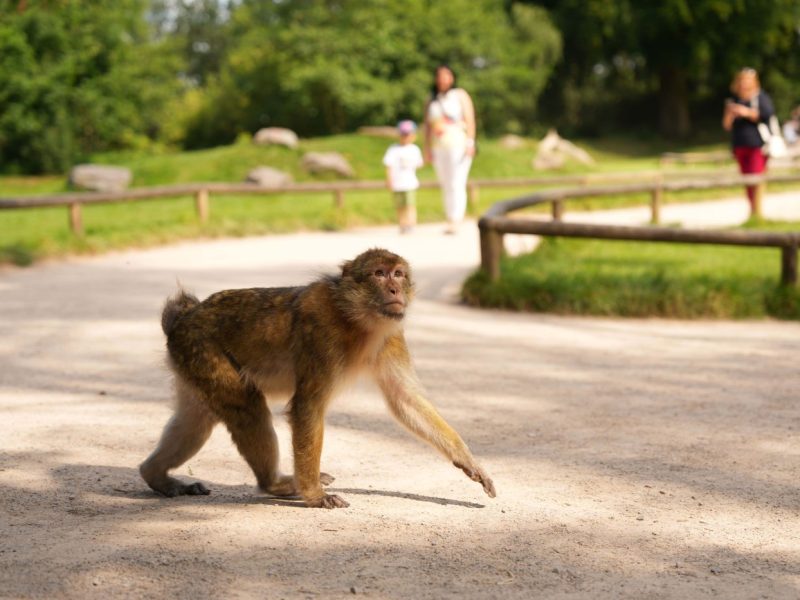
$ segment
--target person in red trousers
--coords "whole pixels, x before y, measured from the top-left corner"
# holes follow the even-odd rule
[[[761,88],[757,72],[751,68],[742,68],[736,75],[731,85],[732,96],[726,99],[722,122],[724,129],[731,132],[733,153],[739,165],[741,174],[762,174],[766,169],[768,158],[761,149],[764,143],[758,129],[758,123],[767,123],[775,113],[771,98]],[[747,186],[746,190],[752,217],[756,214],[757,208],[756,204],[757,186]]]

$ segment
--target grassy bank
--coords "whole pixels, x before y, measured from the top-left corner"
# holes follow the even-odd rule
[[[462,296],[472,305],[561,314],[640,317],[694,318],[763,318],[800,319],[800,293],[797,288],[784,288],[778,285],[780,270],[780,250],[768,248],[747,248],[704,245],[548,238],[532,254],[502,260],[501,279],[492,284],[482,272],[476,272],[463,285]],[[762,223],[757,224],[759,229],[800,229],[800,223]]]
[[[289,194],[277,196],[212,196],[210,222],[199,224],[190,197],[84,208],[85,236],[75,237],[68,230],[66,208],[0,210],[0,261],[26,265],[38,258],[76,253],[92,253],[134,246],[147,246],[187,238],[249,235],[304,230],[333,230],[361,225],[394,223],[394,211],[387,192],[375,191],[346,194],[344,210],[335,210],[329,194]],[[391,140],[352,134],[304,140],[296,150],[275,146],[256,146],[247,141],[223,147],[181,153],[113,153],[94,156],[91,161],[131,167],[134,175],[133,187],[208,181],[242,181],[250,169],[265,164],[291,173],[296,182],[326,180],[303,171],[299,162],[306,151],[340,151],[351,161],[358,179],[383,179],[381,159]],[[657,169],[659,154],[668,148],[659,140],[609,139],[583,145],[598,163],[590,169],[573,163],[555,173],[559,174]],[[536,141],[528,140],[521,149],[505,150],[497,140],[482,140],[471,174],[475,179],[541,176],[530,168],[530,161],[536,149]],[[44,194],[67,191],[66,177],[0,177],[0,196]],[[422,222],[442,220],[441,202],[437,190],[421,190],[419,197],[419,217]],[[600,208],[645,203],[647,196],[622,196],[572,202],[567,209]],[[479,203],[471,210],[476,216],[500,199],[531,192],[529,188],[481,189]],[[665,201],[683,201],[729,194],[731,190],[714,192],[683,194],[670,197]],[[427,166],[418,173],[423,180],[434,180],[433,168]],[[718,149],[720,145],[681,148],[685,150]]]

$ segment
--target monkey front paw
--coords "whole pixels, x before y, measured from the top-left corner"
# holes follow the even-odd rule
[[[316,500],[307,500],[306,503],[309,507],[330,509],[337,508],[345,508],[349,506],[349,503],[337,495],[329,495],[327,494]]]
[[[285,497],[297,496],[299,493],[294,481],[294,476],[280,476],[268,485],[261,485],[260,488],[264,492],[274,496]],[[336,478],[324,472],[320,472],[320,484],[324,486],[330,485]]]
[[[496,497],[496,491],[493,483],[490,477],[479,467],[475,465],[466,466],[454,461],[453,465],[460,469],[472,480],[481,484],[486,494],[492,498]]]

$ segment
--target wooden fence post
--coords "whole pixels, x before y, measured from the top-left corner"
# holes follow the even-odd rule
[[[69,222],[71,231],[76,235],[83,235],[82,211],[80,202],[69,203]]]
[[[478,203],[479,199],[479,186],[475,183],[469,183],[467,188],[468,194],[467,193],[468,206],[471,213],[473,213],[477,208]]]
[[[503,251],[503,233],[490,228],[480,221],[479,223],[481,254],[481,268],[488,274],[490,281],[495,282],[500,278],[500,261]]]
[[[651,224],[659,224],[661,220],[660,212],[663,194],[663,188],[657,187],[651,191]]]
[[[206,223],[209,216],[209,193],[207,189],[201,189],[196,192],[195,199],[196,212],[201,223]]]
[[[563,216],[564,209],[563,208],[563,201],[559,200],[556,200],[551,203],[552,220],[557,221],[561,221]]]
[[[759,182],[754,188],[754,197],[751,217],[762,218],[762,204],[766,186],[764,182]]]
[[[795,245],[781,247],[782,257],[781,282],[784,285],[795,285],[797,281],[797,264],[798,246]]]
[[[344,191],[341,189],[334,189],[334,204],[337,209],[343,208],[344,204]]]

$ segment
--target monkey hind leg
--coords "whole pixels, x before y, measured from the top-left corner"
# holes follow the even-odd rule
[[[140,474],[148,485],[155,491],[167,497],[183,495],[206,495],[210,492],[201,482],[185,483],[168,475],[168,471],[181,465],[194,456],[208,439],[217,420],[199,400],[196,392],[178,380],[177,385],[177,403],[175,412],[166,425],[156,450],[140,465]]]
[[[221,418],[226,425],[240,453],[254,472],[259,489],[266,493],[277,496],[294,496],[298,494],[293,477],[281,475],[278,468],[279,460],[279,447],[277,437],[272,422],[272,416],[261,391],[251,383],[244,383],[242,389],[237,392],[233,392],[226,402],[218,403]]]

